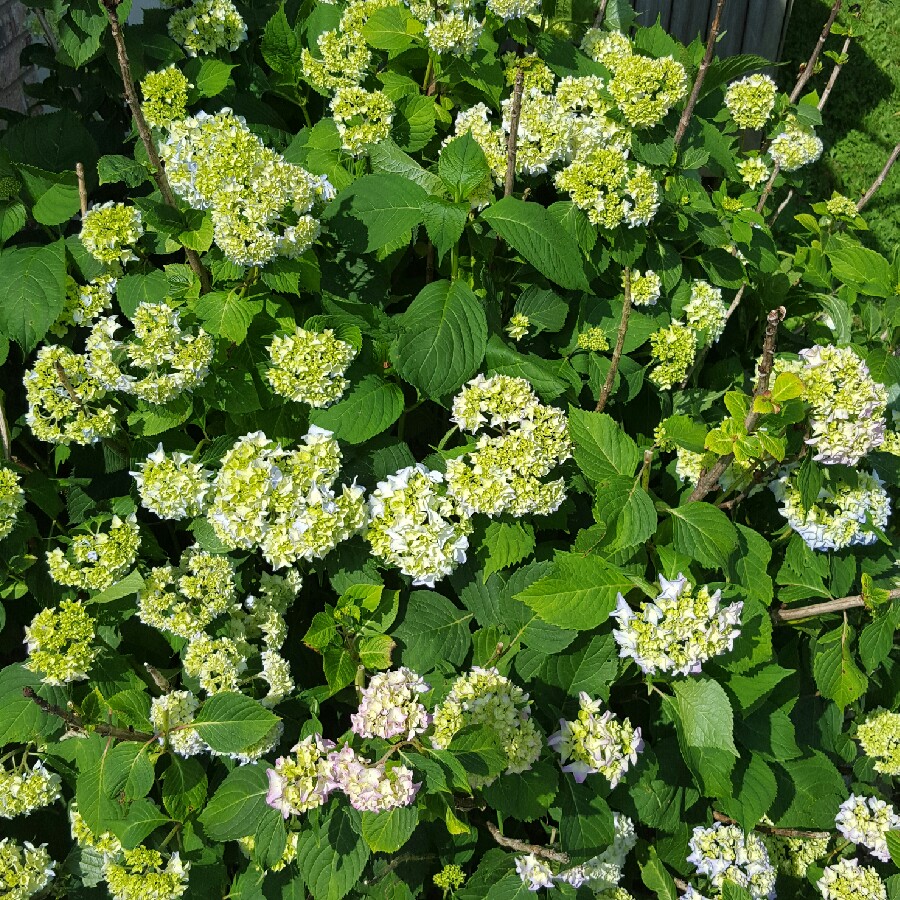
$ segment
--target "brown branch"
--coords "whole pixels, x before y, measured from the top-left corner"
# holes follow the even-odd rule
[[[817,831],[769,826],[762,824],[756,824],[754,830],[770,835],[784,837],[816,839],[826,839],[832,836],[831,832],[823,831]],[[741,823],[719,812],[714,810],[712,814],[715,821],[721,822],[725,824],[738,825]]]
[[[687,103],[682,113],[674,138],[675,148],[679,146],[687,130],[714,54],[715,45],[726,0],[717,0],[716,10],[710,26],[704,55]]]
[[[816,65],[842,5],[842,0],[834,0],[830,13],[817,42],[809,59],[801,71],[795,86],[790,95],[789,99],[792,104],[796,103],[806,85],[813,76]]]
[[[800,608],[790,608],[783,606],[772,612],[772,618],[777,623],[795,621],[866,606],[863,595],[853,595]],[[888,590],[888,599],[895,599],[900,598],[900,589]]]
[[[825,88],[816,107],[821,111],[823,109],[832,91],[836,81],[847,59],[850,46],[852,40],[852,36],[848,35],[845,39],[840,55],[841,61],[835,63]]]
[[[604,20],[609,0],[601,0],[593,25],[594,29],[600,28]]]
[[[627,266],[624,270],[624,294],[623,307],[615,345],[608,373],[596,404],[595,411],[602,412],[612,392],[615,378],[621,358],[629,320],[632,302],[631,285],[631,270]]]
[[[541,858],[564,864],[568,864],[570,860],[567,854],[553,850],[545,846],[529,843],[504,836],[495,824],[489,821],[485,823],[488,831],[497,844],[508,849],[524,853],[529,853]]]
[[[104,724],[85,725],[76,714],[58,706],[49,703],[37,695],[33,688],[27,686],[22,689],[23,696],[30,699],[46,713],[59,718],[72,728],[85,733],[92,732],[119,740],[146,743],[156,740],[157,736]]]
[[[149,127],[143,114],[131,70],[123,33],[118,18],[117,10],[122,0],[101,0],[106,11],[116,49],[125,98],[140,138],[144,146],[153,170],[152,175],[166,204],[177,209],[177,202],[161,161]],[[211,290],[210,276],[196,251],[185,247],[185,253],[190,267],[200,281],[202,294]]]
[[[85,179],[85,172],[83,163],[77,161],[76,166],[76,172],[82,219],[84,218],[88,210],[88,197]]]
[[[772,173],[767,183],[762,192],[756,208],[756,212],[761,214],[765,206],[766,202],[774,187],[775,182],[780,172],[780,165],[776,163],[773,167]]]
[[[757,372],[757,379],[753,397],[754,401],[768,393],[770,376],[772,371],[778,326],[786,314],[784,306],[769,312],[767,316],[762,356]],[[687,502],[701,501],[717,484],[720,478],[734,459],[734,454],[730,453],[719,458],[713,467],[702,472],[697,484]],[[759,413],[754,410],[753,402],[744,422],[745,430],[748,435],[753,433],[760,417]]]
[[[768,227],[771,228],[786,208],[795,193],[791,188],[787,193],[782,201],[779,205],[768,223]]]
[[[873,183],[860,200],[857,205],[857,212],[861,212],[885,181],[891,169],[900,155],[900,143],[898,143],[891,153],[884,167]]]
[[[510,128],[507,145],[507,162],[504,186],[504,197],[508,197],[513,193],[517,155],[517,139],[521,112],[524,84],[524,70],[520,67],[516,73],[512,98],[510,108]]]

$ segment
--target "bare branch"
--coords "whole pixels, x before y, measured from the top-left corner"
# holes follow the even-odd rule
[[[772,618],[777,623],[796,621],[865,606],[865,601],[862,595],[854,595],[798,608],[790,608],[783,606],[772,612]],[[900,598],[900,589],[894,589],[887,592],[889,600]]]
[[[503,847],[519,852],[532,854],[537,857],[564,864],[570,863],[568,855],[541,845],[533,844],[504,836],[495,824],[488,820],[486,827],[496,843]]]
[[[85,725],[76,714],[58,706],[49,703],[37,695],[31,687],[26,686],[22,690],[23,696],[30,699],[46,713],[59,718],[73,729],[85,733],[95,733],[119,740],[146,743],[156,740],[156,736],[100,723],[98,724]]]
[[[815,839],[826,839],[832,836],[831,832],[823,831],[816,831],[788,828],[782,828],[760,824],[756,824],[754,830],[767,834],[784,837]],[[714,820],[727,824],[732,824],[736,825],[740,824],[735,820],[719,812],[714,810],[713,815]]]
[[[727,0],[717,0],[716,10],[710,27],[704,55],[687,103],[683,111],[674,136],[675,148],[679,146],[687,130],[714,54],[715,45],[720,26],[722,13]]]
[[[76,173],[80,203],[81,216],[83,220],[88,210],[88,197],[85,179],[85,172],[83,163],[77,161],[76,166]]]
[[[900,143],[898,143],[891,153],[884,167],[873,183],[860,200],[857,205],[857,212],[861,212],[885,181],[891,169],[900,155]]]
[[[612,391],[616,374],[620,363],[629,320],[632,302],[631,283],[631,270],[627,266],[624,270],[624,296],[623,307],[615,345],[609,370],[595,407],[595,412],[602,412]]]
[[[510,109],[510,128],[507,145],[507,162],[504,186],[504,197],[510,196],[513,192],[515,177],[517,154],[517,141],[524,86],[524,70],[520,67],[516,73]]]
[[[814,74],[816,65],[842,5],[842,0],[834,0],[830,13],[811,55],[801,72],[789,98],[791,103],[796,103],[807,84]]]
[[[831,93],[839,75],[847,58],[852,39],[852,35],[847,35],[844,42],[840,55],[841,61],[837,62],[833,68],[828,81],[816,107],[821,111],[824,107]]]
[[[604,20],[609,0],[601,0],[593,25],[594,28],[600,28]]]

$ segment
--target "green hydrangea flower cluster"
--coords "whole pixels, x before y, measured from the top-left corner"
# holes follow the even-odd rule
[[[110,894],[117,900],[164,900],[176,900],[187,891],[190,862],[182,862],[177,851],[172,853],[166,861],[159,851],[140,845],[132,850],[123,850],[121,860],[107,863],[104,872]]]
[[[593,352],[602,352],[609,349],[609,344],[604,330],[598,325],[578,334],[577,346],[581,349]]]
[[[471,725],[483,725],[496,734],[506,757],[508,774],[528,771],[539,757],[542,744],[541,736],[531,716],[531,705],[527,694],[495,668],[475,667],[455,680],[448,695],[434,712],[432,745],[439,749],[447,749],[454,735],[462,728]],[[496,780],[469,773],[468,778],[473,787],[482,787]]]
[[[529,91],[534,88],[544,93],[552,92],[556,78],[555,74],[537,54],[529,54],[522,56],[517,56],[513,51],[502,55],[501,59],[504,65],[504,76],[507,86],[512,87],[515,83],[519,70],[523,72],[523,90]]]
[[[96,317],[111,307],[117,286],[117,278],[109,273],[103,273],[90,281],[85,285],[80,285],[73,279],[69,278],[63,311],[50,330],[55,336],[63,337],[72,326],[91,326]]]
[[[784,131],[780,133],[771,141],[768,151],[773,161],[785,172],[793,172],[817,160],[823,151],[823,142],[816,136],[812,127],[800,122],[795,117],[788,117]]]
[[[431,51],[439,55],[470,56],[475,50],[483,32],[483,24],[463,9],[439,8],[430,14],[426,20],[424,36]]]
[[[188,90],[192,87],[187,78],[173,63],[163,70],[147,73],[140,85],[143,96],[142,110],[145,118],[150,125],[160,129],[169,127],[173,121],[185,118],[187,114]]]
[[[176,452],[166,455],[161,442],[155,451],[151,452],[137,470],[129,473],[134,478],[142,505],[161,518],[177,520],[199,516],[205,511],[211,486],[209,480],[212,473],[193,461],[187,454]]]
[[[774,108],[777,92],[777,87],[773,79],[767,75],[753,74],[731,84],[725,94],[724,102],[735,123],[741,128],[760,129],[764,127]]]
[[[809,866],[817,863],[827,854],[830,841],[829,837],[812,838],[808,837],[786,837],[778,835],[764,835],[763,840],[766,846],[771,863],[775,866],[778,872],[794,878],[805,879]]]
[[[333,198],[335,192],[326,177],[314,177],[304,169],[287,162],[248,129],[244,120],[226,107],[212,116],[204,112],[171,124],[167,138],[159,149],[174,191],[192,207],[211,210],[215,242],[230,261],[241,266],[263,266],[277,256],[295,257],[303,254],[319,236],[320,224],[310,213],[317,202]]]
[[[89,373],[106,389],[129,394],[153,404],[167,403],[185,391],[189,391],[203,382],[208,373],[215,349],[213,339],[201,327],[192,333],[181,326],[179,312],[166,303],[140,303],[132,317],[134,334],[123,342],[114,336],[120,325],[115,316],[97,320],[86,343]],[[130,368],[144,369],[147,373],[139,377],[131,373]]]
[[[166,746],[178,755],[186,758],[204,752],[209,749],[195,728],[191,727],[200,704],[193,693],[185,690],[176,690],[152,699],[149,717],[155,732],[160,735],[159,740],[162,745]]]
[[[285,819],[292,815],[300,815],[325,803],[333,787],[331,775],[331,752],[336,748],[334,742],[323,738],[318,733],[306,737],[294,746],[290,756],[277,758],[274,768],[268,768],[269,789],[266,802],[280,812]]]
[[[19,476],[11,469],[0,465],[0,540],[6,537],[13,529],[18,518],[18,514],[25,504],[24,491],[21,486]]]
[[[659,363],[648,376],[650,380],[663,390],[669,390],[684,379],[696,356],[697,343],[694,329],[678,321],[673,321],[669,327],[658,330],[650,337],[652,357]]]
[[[24,667],[41,676],[43,684],[60,685],[85,679],[98,652],[95,642],[95,623],[80,601],[63,600],[57,609],[48,608],[39,612],[25,630],[25,641],[29,655]]]
[[[589,28],[581,41],[581,49],[595,61],[612,72],[619,64],[632,55],[633,49],[630,39],[623,33],[616,31],[608,31],[598,28]]]
[[[22,770],[18,768],[10,770],[0,766],[0,818],[11,818],[22,815],[27,815],[35,810],[49,806],[61,797],[61,779],[59,775],[47,769],[42,762],[38,760],[32,768]]]
[[[738,162],[737,167],[739,173],[744,182],[749,188],[754,189],[768,181],[771,174],[770,168],[762,158],[757,156],[752,156]]]
[[[0,896],[7,900],[25,900],[43,891],[55,876],[53,865],[45,845],[36,846],[26,841],[20,844],[9,837],[0,838]]]
[[[194,57],[200,54],[213,54],[222,49],[233,51],[247,38],[246,24],[235,6],[230,0],[196,0],[191,5],[174,13],[169,19],[168,26],[169,34],[175,42],[182,46],[188,55]]]
[[[191,640],[183,656],[184,671],[189,677],[197,679],[201,687],[210,695],[223,692],[240,692],[241,675],[248,669],[248,660],[252,652],[250,645],[240,637],[223,636],[215,638],[202,632]]]
[[[864,753],[873,760],[875,771],[892,777],[900,775],[900,714],[879,708],[872,711],[858,728],[856,735]]]
[[[354,0],[345,9],[337,28],[323,32],[317,39],[317,47],[320,55],[316,57],[305,47],[301,53],[301,61],[304,77],[319,93],[328,96],[342,86],[360,85],[368,72],[371,61],[371,54],[360,30],[372,13],[385,6],[393,4],[393,0]]]
[[[634,270],[631,274],[630,279],[631,301],[634,306],[655,306],[661,294],[661,277],[651,270],[647,270],[643,273],[639,270]],[[624,286],[624,274],[623,276],[623,288]]]
[[[855,201],[834,191],[830,200],[825,201],[825,206],[828,214],[836,218],[847,218],[853,220],[859,215]]]
[[[110,832],[103,832],[97,835],[88,827],[77,807],[77,802],[70,805],[69,812],[72,837],[80,846],[94,851],[102,857],[104,862],[108,862],[118,856],[122,850],[122,845],[118,838]]]
[[[653,58],[632,54],[612,62],[613,78],[607,87],[627,122],[635,129],[650,128],[661,122],[670,109],[687,95],[688,81],[684,67],[671,57]]]
[[[692,281],[690,299],[684,309],[687,324],[696,331],[705,331],[710,343],[716,343],[724,330],[726,321],[727,309],[722,300],[722,291],[703,280]]]
[[[47,553],[47,563],[51,578],[59,584],[85,590],[102,591],[116,582],[135,564],[141,541],[140,534],[134,513],[124,520],[114,515],[108,531],[91,532],[73,537],[65,549],[55,548]]]
[[[357,533],[366,522],[363,488],[354,485],[344,486],[338,495],[332,488],[340,470],[341,452],[331,433],[312,425],[299,448],[288,451],[259,431],[245,435],[226,453],[215,480],[207,516],[220,540],[231,549],[261,549],[265,559],[276,568],[282,568],[298,561],[322,558],[339,543]]]
[[[887,889],[876,870],[868,866],[860,866],[857,859],[841,859],[836,863],[825,868],[822,876],[816,884],[823,900],[859,900],[864,897],[868,900],[887,900]]]
[[[144,233],[141,212],[136,207],[110,201],[103,204],[95,205],[84,215],[81,231],[81,240],[84,247],[95,259],[107,265],[118,263],[126,263],[137,258],[132,249]]]
[[[342,140],[343,149],[355,156],[361,155],[369,145],[376,144],[386,139],[389,135],[394,112],[394,105],[384,92],[378,90],[368,91],[358,86],[339,86],[333,97],[329,107]]]
[[[346,370],[357,354],[357,349],[352,345],[336,337],[330,328],[318,333],[297,326],[293,335],[276,335],[268,348],[271,364],[265,374],[275,393],[294,401],[306,403],[315,408],[325,407],[339,400],[349,383],[344,376]]]

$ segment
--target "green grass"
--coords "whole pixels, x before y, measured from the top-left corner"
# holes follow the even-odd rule
[[[851,47],[850,56],[823,111],[824,124],[819,132],[825,144],[825,153],[808,175],[812,196],[817,199],[830,197],[833,189],[857,200],[870,185],[883,166],[890,152],[900,139],[900,0],[862,0],[860,19],[853,28],[859,35]],[[828,15],[832,0],[794,0],[780,71],[781,86],[789,91],[801,62],[807,59]],[[870,229],[869,243],[890,258],[900,244],[900,166],[899,162],[866,209],[865,216]],[[832,60],[824,59],[822,69],[809,86],[822,92],[833,65]],[[840,51],[843,37],[832,36],[825,48]],[[838,22],[848,23],[850,3],[846,3]]]

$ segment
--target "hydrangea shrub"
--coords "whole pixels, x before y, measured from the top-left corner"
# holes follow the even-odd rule
[[[844,56],[818,47],[791,95],[779,93],[763,58],[714,59],[716,28],[685,47],[619,3],[417,0],[173,0],[126,26],[127,2],[34,4],[47,40],[26,51],[49,74],[30,89],[49,113],[14,121],[0,134],[0,427],[0,819],[0,898],[443,898],[519,900],[536,893],[607,900],[851,900],[900,898],[900,821],[893,778],[900,777],[900,596],[895,518],[900,452],[900,264],[865,247],[865,199],[808,197],[803,168],[827,151],[815,133]]]

